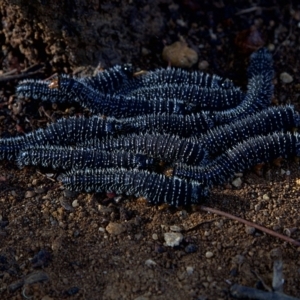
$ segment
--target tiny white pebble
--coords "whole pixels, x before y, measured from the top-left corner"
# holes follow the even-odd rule
[[[188,275],[190,275],[194,272],[194,268],[191,266],[187,266],[186,269]]]
[[[151,266],[155,266],[156,264],[156,262],[151,259],[147,259],[145,262],[145,265],[149,267]]]
[[[206,258],[212,258],[214,256],[213,252],[209,251],[208,250],[205,254]]]
[[[179,245],[183,239],[183,235],[181,233],[175,232],[168,232],[164,234],[164,238],[167,246],[174,247]]]
[[[74,207],[75,208],[79,206],[78,200],[74,200],[72,203],[72,207]]]
[[[284,72],[280,74],[280,80],[284,83],[291,83],[293,81],[293,77],[289,74],[286,72]]]
[[[232,181],[232,185],[237,188],[238,188],[242,185],[242,181],[240,177],[236,178],[236,179]]]
[[[152,239],[154,240],[158,240],[158,236],[155,232],[153,235],[152,233]]]
[[[263,196],[263,200],[269,200],[271,198],[267,195],[269,194],[264,194]]]

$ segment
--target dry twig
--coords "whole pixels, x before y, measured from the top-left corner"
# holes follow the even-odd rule
[[[219,210],[208,207],[202,205],[200,208],[201,210],[217,214],[218,215],[225,216],[225,217],[230,219],[235,220],[248,226],[253,227],[261,231],[278,238],[290,243],[296,246],[300,246],[300,241],[298,241],[282,234],[276,232],[263,226],[257,224],[252,222],[233,215]]]

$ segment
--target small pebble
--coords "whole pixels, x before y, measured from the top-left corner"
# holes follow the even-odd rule
[[[31,198],[35,196],[37,194],[33,191],[26,191],[25,196],[25,198]]]
[[[99,232],[103,232],[104,233],[105,232],[105,228],[103,227],[99,227],[98,230]]]
[[[186,269],[188,275],[189,275],[193,274],[194,270],[195,269],[191,266],[187,266]]]
[[[284,83],[291,83],[293,81],[293,77],[289,74],[286,72],[284,72],[280,74],[280,80]]]
[[[111,222],[107,225],[106,230],[107,232],[112,235],[118,235],[126,231],[126,226],[125,226],[122,224],[117,223],[113,222]]]
[[[173,247],[177,246],[181,243],[183,239],[183,235],[181,233],[175,232],[168,232],[164,234],[164,238],[167,246]]]
[[[263,200],[269,200],[271,198],[267,195],[269,194],[264,194],[263,196]]]
[[[172,65],[172,66],[184,68],[189,68],[195,64],[198,60],[198,55],[196,51],[188,47],[186,43],[182,41],[178,41],[170,45],[164,47],[162,55],[163,59]]]
[[[254,208],[255,211],[260,211],[261,207],[261,203],[259,203],[255,205]]]
[[[158,240],[158,236],[155,232],[153,235],[152,233],[152,239],[154,240]]]
[[[205,254],[206,258],[210,259],[211,258],[214,256],[213,252],[209,251],[208,250]]]
[[[59,198],[60,203],[64,209],[66,209],[68,211],[72,211],[74,210],[72,206],[70,204],[68,200],[67,198],[66,200],[66,198],[62,196],[62,197]]]
[[[188,253],[193,253],[197,251],[197,246],[194,244],[190,244],[185,247],[185,252]]]
[[[32,185],[36,186],[34,185],[37,185],[38,181],[37,179],[33,179],[32,184]]]
[[[237,188],[241,187],[242,183],[242,181],[240,177],[236,178],[236,179],[232,181],[232,185]]]
[[[145,262],[145,265],[149,267],[151,266],[155,266],[156,264],[156,262],[151,259],[147,259]]]
[[[72,207],[75,208],[79,206],[78,200],[76,198],[72,203]]]
[[[268,46],[268,50],[271,52],[275,50],[275,45],[273,44],[269,44]]]

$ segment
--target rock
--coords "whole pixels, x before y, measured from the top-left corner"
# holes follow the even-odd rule
[[[106,230],[107,232],[112,235],[118,235],[126,231],[126,227],[122,224],[117,223],[113,222],[111,222],[107,225]]]
[[[70,204],[68,200],[69,199],[64,198],[66,197],[61,196],[59,199],[60,203],[65,210],[70,211],[74,211],[74,209]]]
[[[187,266],[186,269],[187,274],[189,275],[193,274],[194,268],[191,266]]]
[[[72,203],[72,207],[75,208],[79,206],[78,200],[76,198]]]
[[[35,196],[37,194],[33,191],[26,191],[25,196],[25,198],[31,198]]]
[[[193,253],[197,251],[197,246],[194,244],[190,244],[185,247],[185,252],[188,253]]]
[[[103,227],[99,227],[98,230],[100,232],[105,233],[105,228]]]
[[[270,52],[274,51],[275,49],[275,45],[273,44],[269,44],[268,47],[267,47]]]
[[[206,258],[210,259],[211,258],[214,256],[213,252],[209,251],[208,250],[205,254]]]
[[[158,240],[158,235],[155,233],[152,234],[152,239],[154,240]]]
[[[198,60],[198,55],[196,51],[188,47],[186,43],[183,41],[178,41],[170,45],[164,47],[162,55],[163,59],[172,65],[172,66],[184,68],[189,68],[195,64]]]
[[[270,196],[269,198],[268,194],[264,194],[263,196],[263,200],[268,200],[266,201],[270,200]]]
[[[242,183],[242,181],[240,177],[236,178],[236,179],[232,181],[232,185],[237,188],[241,187]]]
[[[255,205],[254,208],[255,211],[260,211],[261,207],[261,203],[259,203]]]
[[[280,74],[280,80],[284,83],[289,83],[293,82],[293,77],[289,74],[286,72],[284,72]]]
[[[167,246],[173,247],[177,246],[181,243],[183,239],[183,235],[181,233],[175,232],[168,232],[164,234],[164,238]]]
[[[149,267],[151,266],[155,266],[156,264],[156,262],[151,259],[147,259],[145,262],[145,265]]]

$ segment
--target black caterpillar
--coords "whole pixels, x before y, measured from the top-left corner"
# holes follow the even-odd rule
[[[206,133],[202,134],[198,137],[192,137],[190,140],[196,143],[201,143],[209,152],[210,156],[215,157],[238,143],[251,137],[254,137],[258,135],[265,135],[273,132],[280,131],[287,132],[299,126],[300,122],[300,117],[298,113],[294,111],[294,107],[289,105],[287,106],[282,106],[269,108],[240,120],[222,126],[218,126],[210,130]]]
[[[198,137],[193,137],[187,139],[166,135],[138,135],[134,134],[113,138],[86,140],[80,145],[84,147],[90,147],[107,151],[111,151],[118,149],[140,153],[144,153],[164,160],[167,162],[172,162],[180,161],[190,165],[196,165],[208,163],[208,156],[215,157],[235,145],[249,138],[259,135],[264,135],[278,131],[288,131],[299,126],[300,118],[299,114],[295,112],[293,106],[282,106],[280,107],[268,108],[254,115],[232,123],[228,125],[219,126]]]
[[[261,136],[249,139],[228,150],[223,154],[207,165],[202,167],[189,166],[181,164],[177,164],[174,168],[173,175],[182,178],[195,180],[206,186],[218,185],[226,182],[233,177],[235,173],[242,172],[257,164],[273,160],[279,157],[283,158],[300,155],[300,134],[280,133],[277,132],[266,136]]]
[[[56,146],[38,146],[36,147],[27,149],[21,151],[17,158],[17,163],[19,167],[26,165],[41,165],[45,167],[51,167],[55,169],[59,168],[64,170],[94,168],[126,168],[130,169],[134,168],[141,169],[150,169],[154,167],[156,163],[154,159],[150,158],[146,155],[123,151],[100,151],[93,149],[87,149]]]
[[[164,161],[165,162],[182,162],[188,164],[202,165],[207,163],[208,155],[207,150],[199,143],[194,143],[178,137],[169,135],[151,135],[147,134],[143,135],[132,134],[134,135],[124,136],[117,138],[111,138],[99,140],[95,139],[89,141],[85,141],[82,146],[96,149],[106,151],[122,150],[145,154]]]
[[[111,95],[115,93],[115,91],[124,86],[133,79],[133,70],[132,66],[127,64],[122,66],[118,65],[104,71],[98,72],[96,76],[77,78],[77,81],[83,85],[97,92],[97,91],[106,95]],[[70,96],[61,89],[55,88],[56,84],[55,85],[56,79],[52,79],[46,80],[40,80],[28,79],[21,81],[17,88],[17,92],[20,97],[23,97],[35,99],[39,99],[43,101],[60,102],[67,102],[70,100]],[[64,75],[65,78],[69,78],[69,76]]]
[[[60,178],[65,187],[71,190],[77,191],[94,192],[103,192],[110,191],[115,192],[118,194],[124,193],[128,195],[133,195],[137,197],[143,196],[152,204],[156,204],[167,203],[174,206],[179,206],[199,203],[200,200],[207,196],[208,192],[207,188],[197,182],[184,180],[177,178],[169,178],[161,174],[153,173],[146,171],[141,171],[122,169],[87,169],[83,170],[75,171],[62,175]]]
[[[38,82],[36,84],[25,82],[18,86],[17,91],[20,96],[35,97],[41,95],[42,100],[56,102],[77,101],[83,106],[88,108],[94,113],[100,113],[107,116],[114,116],[118,118],[134,116],[142,114],[158,114],[162,113],[173,114],[189,114],[198,111],[204,107],[211,112],[213,119],[219,124],[228,123],[265,108],[270,104],[270,99],[273,89],[272,82],[271,82],[273,75],[271,63],[272,59],[270,55],[265,49],[262,49],[252,55],[250,61],[248,91],[246,96],[239,96],[242,101],[235,107],[218,111],[224,106],[228,105],[229,92],[223,88],[227,86],[233,95],[240,92],[225,80],[217,76],[212,76],[201,73],[188,73],[185,71],[170,69],[160,70],[148,73],[128,82],[134,86],[128,89],[128,84],[124,84],[127,90],[136,91],[154,86],[156,93],[153,93],[151,101],[142,93],[137,93],[133,96],[124,94],[120,94],[120,88],[118,94],[106,94],[86,84],[87,80],[84,82],[65,76],[61,76],[58,81],[58,88],[52,88]],[[202,98],[203,100],[201,105],[191,97],[192,92],[189,99],[182,94],[180,95],[185,99],[175,98],[166,98],[168,93],[165,89],[165,84],[169,88],[176,90],[178,83],[188,85],[199,85],[204,87],[207,92],[209,88],[218,88],[219,96],[208,97],[212,95],[207,94],[207,99]],[[236,99],[236,94],[232,100]]]

